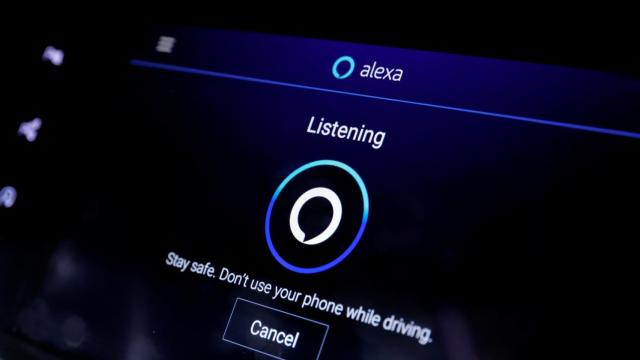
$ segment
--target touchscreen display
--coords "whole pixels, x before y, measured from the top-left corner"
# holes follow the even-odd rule
[[[3,125],[3,164],[0,174],[0,328],[8,339],[1,348],[9,360],[16,341],[66,359],[507,359],[548,357],[545,345],[581,311],[570,307],[607,288],[612,273],[624,280],[638,219],[640,135],[640,81],[625,76],[572,68],[288,36],[183,27],[158,29],[144,39],[128,62],[121,85],[103,98],[99,75],[87,72],[83,84],[57,96],[57,105],[21,114]],[[73,55],[53,46],[43,50],[43,66],[54,72],[73,65]]]

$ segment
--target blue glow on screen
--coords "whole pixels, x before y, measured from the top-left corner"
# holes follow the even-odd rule
[[[154,62],[136,59],[132,59],[131,64],[135,66],[199,75],[258,83],[279,86],[352,96],[395,103],[425,107],[503,119],[562,128],[601,134],[631,138],[636,139],[640,139],[640,133],[636,132],[567,122],[533,117],[516,115],[440,104],[373,95],[350,91],[347,91],[280,81],[214,71]]]
[[[341,162],[333,160],[318,160],[306,164],[295,170],[286,177],[276,190],[270,202],[267,212],[265,224],[265,232],[268,246],[272,254],[281,265],[290,270],[298,273],[309,274],[322,272],[335,266],[344,260],[353,250],[359,242],[364,232],[368,218],[369,212],[369,199],[366,187],[362,179],[354,169],[347,165]],[[350,174],[354,179],[360,188],[363,200],[363,213],[360,227],[354,239],[347,249],[342,254],[332,261],[324,265],[316,267],[308,268],[296,266],[288,262],[281,257],[275,248],[272,241],[270,231],[270,221],[273,208],[278,197],[284,188],[294,177],[307,170],[319,166],[332,166],[340,168]]]

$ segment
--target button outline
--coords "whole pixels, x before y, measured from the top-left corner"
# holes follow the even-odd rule
[[[329,329],[330,329],[330,325],[314,320],[281,310],[265,305],[252,301],[239,297],[237,297],[235,301],[230,315],[222,337],[222,340],[230,343],[259,353],[276,359],[283,360],[287,360],[278,356],[261,351],[225,338],[229,326],[239,300],[258,306],[274,311],[295,317],[304,320],[320,325],[325,326],[326,328],[325,332],[316,357],[314,358],[318,360],[323,349]]]

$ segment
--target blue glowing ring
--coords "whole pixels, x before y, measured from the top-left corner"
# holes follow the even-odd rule
[[[364,182],[354,169],[341,162],[333,160],[318,160],[306,164],[300,167],[287,176],[281,184],[277,188],[270,202],[267,212],[265,224],[265,233],[269,249],[274,257],[281,265],[290,270],[298,273],[307,274],[318,273],[329,269],[335,266],[345,259],[353,250],[360,240],[364,232],[368,218],[369,210],[369,203],[368,194]],[[295,266],[285,260],[279,255],[274,246],[271,238],[270,229],[270,221],[273,208],[276,200],[283,189],[294,177],[307,170],[319,166],[334,166],[346,171],[354,178],[360,188],[363,200],[363,212],[361,225],[354,239],[348,248],[338,257],[325,265],[309,268]]]
[[[332,67],[332,73],[334,77],[341,80],[346,78],[350,76],[353,72],[355,67],[355,63],[353,58],[349,56],[342,56],[335,61]],[[338,71],[338,65],[345,61],[349,63],[350,66],[348,71],[341,75]]]

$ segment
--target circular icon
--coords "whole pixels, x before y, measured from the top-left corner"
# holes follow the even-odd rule
[[[303,165],[287,176],[277,188],[271,199],[267,212],[265,224],[265,233],[269,249],[274,258],[283,266],[292,271],[305,274],[317,273],[330,269],[344,260],[353,250],[361,239],[368,219],[369,207],[368,193],[360,176],[349,165],[333,160],[320,160]]]
[[[355,62],[353,58],[349,56],[342,56],[342,57],[337,58],[332,67],[332,73],[334,77],[341,80],[346,78],[350,76],[353,72],[355,68]],[[338,69],[339,65],[343,63],[344,62],[346,62],[349,66],[348,70],[345,72],[341,74]]]
[[[293,207],[290,216],[290,224],[291,232],[298,241],[306,245],[314,245],[319,244],[329,239],[336,231],[339,225],[342,215],[342,205],[338,196],[330,189],[322,187],[318,187],[307,191],[303,195],[298,198]],[[322,197],[329,201],[331,205],[333,215],[330,223],[322,233],[311,239],[305,240],[305,234],[301,229],[299,223],[299,214],[303,206],[310,200],[317,197]]]

